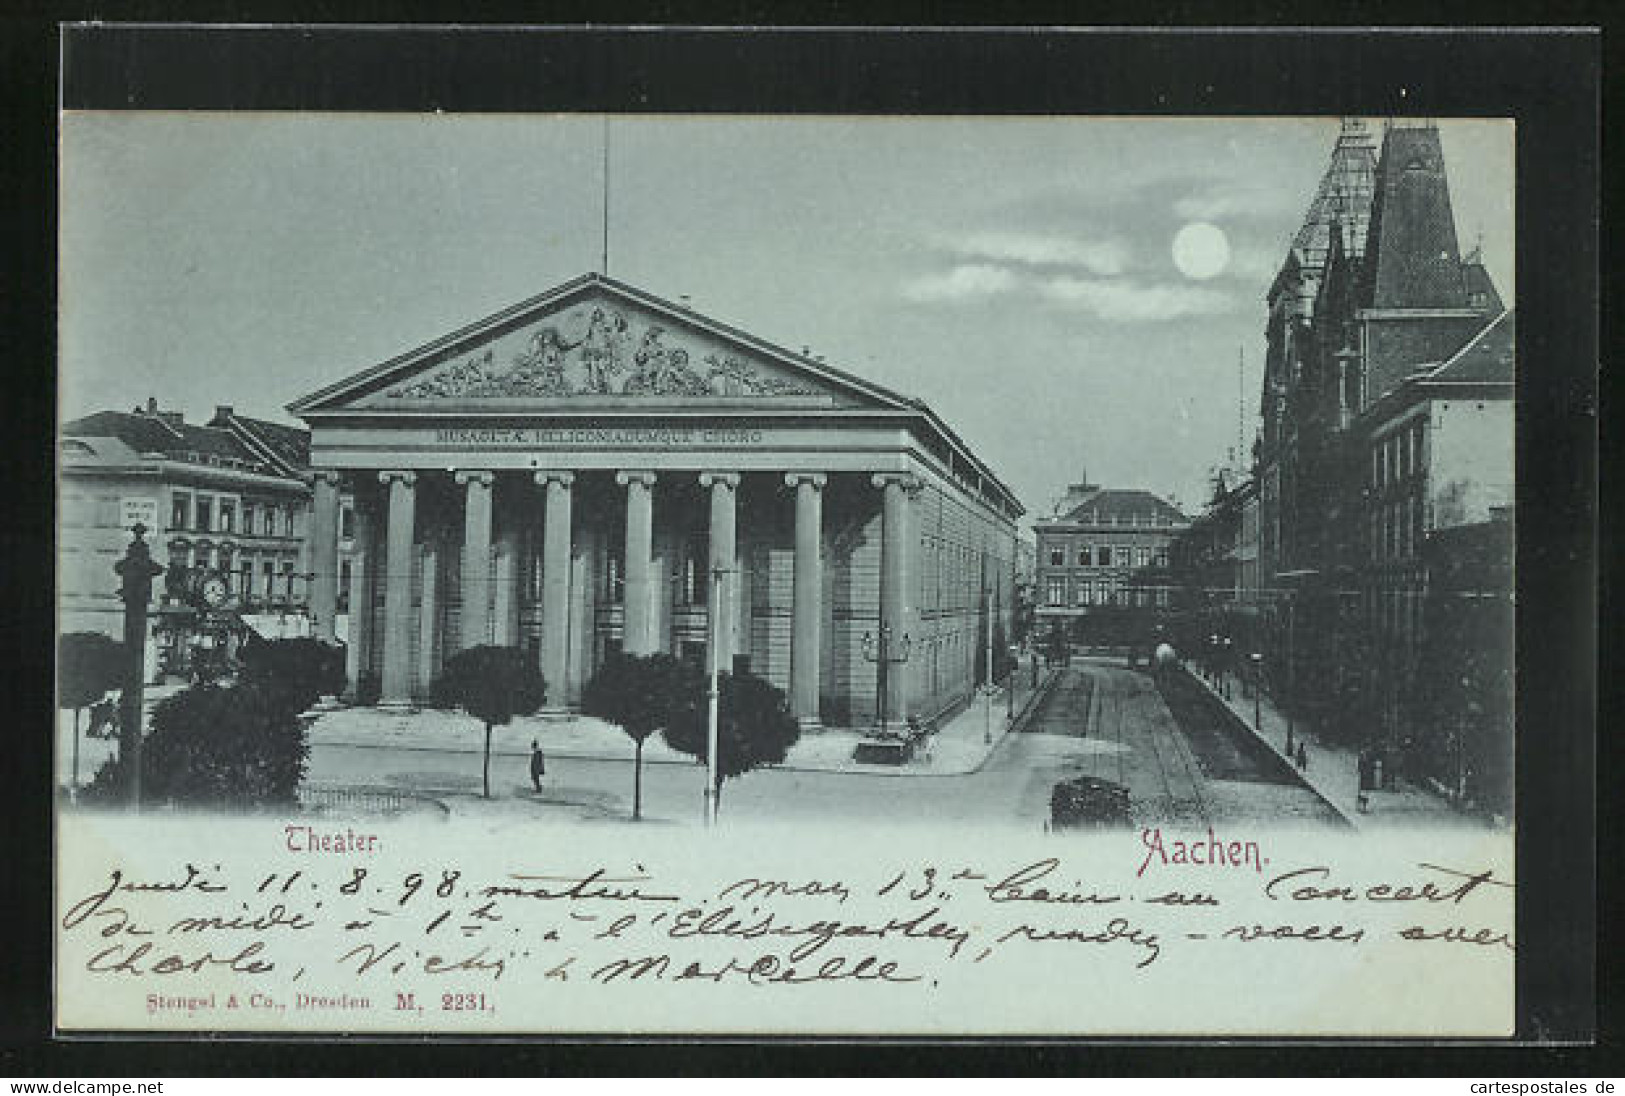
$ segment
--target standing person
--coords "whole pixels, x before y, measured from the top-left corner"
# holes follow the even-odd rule
[[[530,774],[535,791],[540,792],[542,778],[545,774],[545,759],[537,741],[533,740],[531,745]]]

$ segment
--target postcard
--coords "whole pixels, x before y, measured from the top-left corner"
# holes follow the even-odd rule
[[[67,110],[61,118],[59,520],[55,1012],[59,1032],[471,1035],[1503,1037],[1512,1034],[1517,949],[1513,689],[1516,317],[1513,121],[1493,118],[458,114],[361,114]]]

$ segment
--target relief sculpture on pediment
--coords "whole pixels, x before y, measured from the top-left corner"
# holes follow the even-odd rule
[[[732,355],[705,354],[703,373],[692,365],[689,349],[669,343],[667,329],[658,322],[642,322],[637,333],[625,315],[614,308],[583,306],[530,333],[522,348],[504,363],[492,348],[386,389],[387,398],[412,400],[479,397],[708,397],[817,396],[821,392],[793,378],[767,373]]]

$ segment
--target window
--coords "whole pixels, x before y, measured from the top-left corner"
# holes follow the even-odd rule
[[[355,512],[352,506],[345,506],[341,508],[340,519],[340,539],[351,540],[355,535]]]
[[[275,534],[276,516],[276,507],[273,505],[267,505],[263,513],[263,535],[270,536]]]
[[[338,595],[338,610],[346,612],[350,611],[350,597],[353,575],[352,561],[346,559],[341,562]]]
[[[1057,578],[1052,578],[1047,581],[1046,598],[1046,604],[1053,606],[1060,606],[1064,604],[1065,590],[1065,583],[1063,579]]]
[[[1169,549],[1165,546],[1159,546],[1155,549],[1154,558],[1154,565],[1159,568],[1167,568],[1169,565]]]
[[[212,531],[213,505],[213,500],[207,496],[197,496],[194,517],[194,528],[199,531]]]
[[[1057,567],[1065,566],[1065,555],[1063,549],[1055,548],[1050,551],[1049,556],[1050,565]]]
[[[1150,549],[1147,545],[1135,548],[1135,565],[1142,568],[1150,565]]]
[[[191,498],[189,494],[177,492],[172,495],[172,510],[170,524],[170,529],[185,529],[188,525]]]
[[[240,596],[246,599],[252,596],[253,568],[253,563],[251,559],[245,556],[240,558],[240,581],[239,590]]]
[[[254,504],[245,502],[243,506],[243,513],[242,528],[245,535],[253,535],[256,531],[256,510]]]
[[[1112,565],[1112,548],[1108,546],[1100,546],[1097,552],[1097,562],[1099,566],[1108,566]]]
[[[1088,546],[1078,550],[1077,555],[1077,566],[1084,567],[1091,565],[1091,550]]]
[[[273,597],[275,592],[275,569],[273,561],[265,560],[262,565],[263,587],[263,593],[265,598],[269,599]]]
[[[234,532],[236,509],[235,500],[221,499],[220,504],[220,526],[219,531],[226,533]]]
[[[1076,582],[1074,590],[1074,604],[1077,606],[1084,606],[1088,605],[1091,592],[1092,583],[1085,581]]]

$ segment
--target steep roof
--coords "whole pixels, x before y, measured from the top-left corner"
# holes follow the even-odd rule
[[[1363,265],[1360,298],[1364,307],[1379,309],[1465,309],[1468,301],[1439,132],[1434,124],[1393,124],[1386,130],[1376,173],[1367,251]]]
[[[231,413],[228,421],[244,434],[251,447],[262,446],[291,474],[298,474],[309,468],[310,459],[310,434],[307,429]]]
[[[1089,525],[1148,526],[1186,524],[1190,520],[1175,507],[1149,491],[1138,489],[1101,488],[1077,503],[1073,508],[1054,520],[1058,522]]]
[[[63,437],[114,438],[139,454],[157,454],[167,459],[233,467],[270,475],[287,475],[285,471],[261,454],[254,451],[229,429],[221,426],[189,424],[175,415],[140,412],[101,411],[65,423],[61,430]]]
[[[1475,251],[1464,260],[1462,269],[1469,306],[1482,309],[1489,314],[1498,314],[1505,310],[1504,303],[1488,272]]]
[[[1351,118],[1345,120],[1316,194],[1292,243],[1290,255],[1306,268],[1318,268],[1323,265],[1334,231],[1340,235],[1345,250],[1357,257],[1364,252],[1372,202],[1376,164],[1375,150],[1364,121]]]
[[[1428,375],[1429,381],[1496,383],[1514,381],[1516,368],[1516,326],[1515,311],[1507,311],[1500,315],[1452,357]]]

